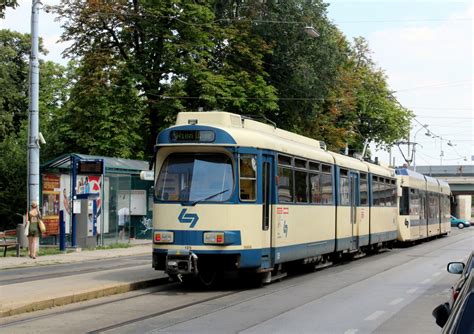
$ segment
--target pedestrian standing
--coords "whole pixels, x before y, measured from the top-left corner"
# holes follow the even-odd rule
[[[30,258],[36,259],[37,253],[37,245],[38,239],[41,235],[41,231],[39,226],[39,222],[41,219],[41,214],[38,208],[38,205],[36,201],[31,202],[31,209],[28,213],[27,218],[29,223],[28,232],[28,240],[29,248],[28,246],[29,254]]]
[[[118,220],[119,238],[120,240],[124,240],[125,225],[125,221],[128,220],[128,216],[130,215],[130,211],[128,207],[124,207],[118,210]]]

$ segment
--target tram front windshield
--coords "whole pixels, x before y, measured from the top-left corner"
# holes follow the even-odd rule
[[[166,159],[163,164],[159,175],[155,185],[155,195],[157,200],[164,202],[203,202],[207,201],[220,202],[228,200],[232,192],[234,180],[232,164],[232,159],[224,154],[171,154]]]

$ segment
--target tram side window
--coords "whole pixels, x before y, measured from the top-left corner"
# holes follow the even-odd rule
[[[368,189],[367,174],[363,173],[361,173],[360,176],[360,205],[367,205],[368,203]]]
[[[310,193],[311,203],[319,204],[322,202],[321,195],[321,193],[320,174],[311,173],[309,177],[310,185]]]
[[[420,212],[421,206],[421,200],[419,192],[419,190],[415,189],[410,189],[409,208],[409,214],[412,215],[418,215],[422,212]]]
[[[444,202],[443,209],[444,218],[448,218],[449,220],[451,210],[450,203],[450,199],[448,195],[443,195]]]
[[[387,179],[385,179],[385,205],[388,206],[395,206],[396,204],[396,189],[395,180]]]
[[[402,187],[402,195],[400,199],[400,203],[399,212],[400,215],[409,215],[409,190],[411,190],[407,187]]]
[[[278,195],[280,203],[289,203],[294,201],[293,184],[293,173],[292,169],[286,168],[279,166],[278,171],[279,180],[278,183]]]
[[[295,185],[296,201],[299,203],[306,203],[308,202],[307,193],[307,172],[296,170],[295,173]]]
[[[240,158],[240,162],[239,166],[240,170],[240,199],[244,201],[256,201],[256,182],[257,178],[256,173],[256,155],[242,155]]]
[[[329,165],[322,165],[321,181],[321,185],[322,191],[321,196],[322,204],[332,204],[333,202],[333,188],[332,167]]]
[[[436,219],[436,221],[439,217],[439,203],[437,199],[437,195],[434,193],[428,193],[429,208],[429,212],[428,215],[429,219]]]
[[[420,202],[419,209],[419,214],[421,219],[425,219],[427,218],[426,207],[427,195],[426,191],[419,191],[419,204]]]
[[[340,182],[339,186],[340,198],[340,205],[350,205],[349,183],[348,175],[348,171],[341,168],[340,173]]]
[[[396,180],[392,180],[390,181],[391,185],[391,190],[392,206],[396,206],[397,204],[397,187]]]
[[[373,206],[379,206],[380,204],[380,194],[379,181],[379,177],[375,176],[374,176],[372,178],[372,190]]]

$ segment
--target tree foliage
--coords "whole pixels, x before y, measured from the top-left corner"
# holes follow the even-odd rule
[[[65,19],[63,40],[72,41],[72,45],[67,51],[68,56],[93,57],[97,55],[103,55],[120,66],[116,67],[125,73],[137,91],[141,92],[146,103],[148,143],[145,150],[150,154],[159,130],[172,124],[177,112],[200,107],[207,109],[224,109],[238,112],[244,110],[251,113],[261,113],[262,109],[275,109],[275,91],[264,79],[265,73],[255,74],[248,71],[243,67],[236,68],[233,61],[238,61],[247,66],[262,71],[260,62],[266,46],[259,43],[248,44],[251,39],[250,33],[243,33],[232,25],[224,26],[216,23],[212,0],[196,2],[175,0],[159,1],[137,1],[95,2],[85,6],[81,0],[64,0],[53,9]],[[258,98],[264,96],[264,100]]]
[[[28,60],[31,40],[30,35],[1,29],[0,34],[0,83],[2,87],[0,91],[0,217],[0,230],[6,226],[13,227],[14,223],[18,221],[18,213],[24,213],[26,209],[27,165],[28,107],[28,88],[29,78],[28,71],[29,67]],[[46,62],[40,61],[40,129],[45,135],[46,139],[50,138],[55,131],[49,124],[65,99],[67,95],[63,79],[63,67],[52,62]],[[42,159],[55,156],[56,152],[54,146],[46,146],[45,150],[41,150]],[[40,52],[46,53],[40,39]]]
[[[16,0],[1,0],[0,3],[0,19],[3,19],[5,16],[5,12],[7,7],[14,8],[18,6],[18,1]]]

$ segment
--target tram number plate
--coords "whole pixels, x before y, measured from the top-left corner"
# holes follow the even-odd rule
[[[193,248],[190,246],[185,246],[184,248],[187,250],[191,250]]]

